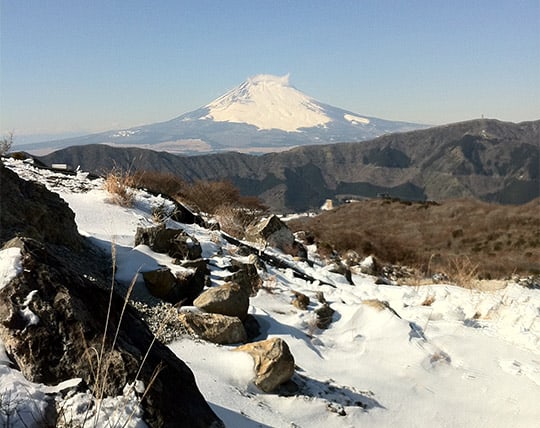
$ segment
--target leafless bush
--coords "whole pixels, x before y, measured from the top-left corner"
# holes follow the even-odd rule
[[[9,132],[7,136],[3,137],[0,141],[0,156],[7,155],[5,154],[9,153],[12,147],[13,143],[13,136],[14,136],[13,132]]]
[[[105,190],[111,194],[110,201],[121,206],[128,207],[132,206],[134,201],[134,193],[133,189],[136,183],[132,175],[119,169],[115,168],[106,176],[104,184]]]
[[[173,197],[179,194],[184,194],[189,185],[186,181],[175,175],[170,173],[165,173],[153,171],[138,171],[133,174],[134,181],[141,187],[145,188],[155,193],[159,193]]]
[[[260,219],[264,211],[247,208],[235,206],[228,204],[226,204],[216,208],[214,214],[222,230],[230,235],[240,239],[244,238],[246,228],[251,224]]]

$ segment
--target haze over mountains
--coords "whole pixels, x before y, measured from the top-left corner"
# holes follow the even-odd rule
[[[107,144],[122,147],[137,147],[186,154],[194,154],[229,151],[263,153],[281,150],[295,146],[366,140],[385,134],[422,128],[426,125],[385,120],[359,114],[319,102],[290,85],[288,76],[256,75],[203,107],[165,122],[72,138],[19,146],[20,150],[45,152],[76,145],[91,144]]]
[[[353,199],[374,197],[381,193],[394,197],[417,200],[440,200],[452,198],[471,197],[499,203],[521,204],[540,196],[539,170],[540,166],[540,120],[517,124],[485,119],[480,119],[421,130],[387,135],[369,141],[300,147],[288,151],[257,156],[238,153],[226,153],[186,157],[163,152],[133,148],[121,148],[104,145],[77,146],[55,152],[41,158],[46,164],[63,163],[88,171],[100,173],[117,166],[125,169],[168,172],[190,181],[200,179],[211,180],[228,179],[238,186],[243,194],[260,196],[271,208],[280,211],[302,211],[320,207],[326,198],[341,199]]]

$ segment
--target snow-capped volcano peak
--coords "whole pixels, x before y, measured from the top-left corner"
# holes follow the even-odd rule
[[[289,83],[289,75],[277,76],[261,74],[249,78],[241,84],[207,105],[208,113],[204,118],[220,122],[233,122],[250,124],[260,129],[279,129],[291,132],[306,127],[312,127],[326,124],[332,120],[325,111],[320,103],[293,87]]]

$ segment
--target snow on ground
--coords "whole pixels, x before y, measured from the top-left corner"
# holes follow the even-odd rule
[[[533,427],[540,421],[540,292],[510,283],[505,287],[491,291],[470,290],[447,284],[414,287],[375,284],[375,278],[364,275],[353,275],[354,286],[348,284],[344,277],[331,272],[318,261],[312,266],[279,255],[319,281],[312,283],[296,278],[291,270],[271,268],[261,274],[264,280],[263,288],[251,300],[250,312],[261,324],[261,338],[281,337],[289,344],[297,366],[293,381],[299,386],[295,393],[266,394],[257,390],[252,381],[252,359],[246,354],[232,351],[235,346],[220,346],[184,336],[169,346],[193,371],[201,391],[219,417],[230,427],[387,427]],[[158,255],[145,246],[132,247],[136,227],[152,225],[151,207],[168,203],[162,198],[137,191],[134,208],[125,208],[107,203],[108,198],[99,181],[90,183],[79,173],[68,186],[51,172],[36,172],[30,165],[9,161],[10,166],[24,177],[46,174],[46,184],[61,195],[75,212],[79,231],[109,252],[114,243],[117,260],[117,281],[128,284],[137,271],[149,270],[161,265],[177,268],[166,255]],[[213,260],[212,281],[219,284],[220,266],[226,266],[236,250],[217,233],[194,225],[184,225],[169,221],[169,227],[182,228],[201,242],[204,257]],[[0,388],[4,391],[14,391],[22,385],[31,392],[29,400],[39,407],[44,386],[28,385],[15,370],[0,362]],[[329,330],[316,328],[313,310],[317,305],[316,292],[322,292],[335,313]],[[16,251],[0,252],[0,271],[3,276],[16,275],[20,268]],[[290,305],[294,290],[305,294],[312,300],[307,312]],[[142,279],[137,279],[135,299],[145,299],[147,295]],[[0,351],[0,361],[8,359]]]

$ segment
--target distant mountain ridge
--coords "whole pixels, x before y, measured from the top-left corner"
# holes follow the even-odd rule
[[[290,85],[288,76],[280,77],[268,75],[257,75],[247,80],[203,107],[168,121],[148,125],[53,141],[20,146],[20,150],[35,150],[50,147],[57,149],[75,145],[92,144],[106,144],[122,147],[140,147],[180,154],[196,154],[229,151],[263,153],[281,150],[295,146],[366,140],[388,133],[424,128],[426,125],[385,120],[362,115],[319,102]]]
[[[279,211],[302,211],[320,207],[326,198],[349,199],[374,197],[381,193],[400,198],[418,200],[427,199],[440,200],[452,198],[471,197],[500,203],[521,204],[540,196],[539,165],[540,120],[515,124],[496,120],[480,119],[422,130],[386,135],[370,141],[301,147],[284,152],[256,156],[238,153],[227,153],[187,157],[161,152],[131,148],[116,148],[104,145],[78,146],[58,151],[41,158],[46,164],[65,163],[93,172],[102,172],[117,166],[134,170],[149,170],[173,173],[187,180],[205,179],[209,180],[228,179],[238,186],[245,195],[258,195],[272,208]]]

